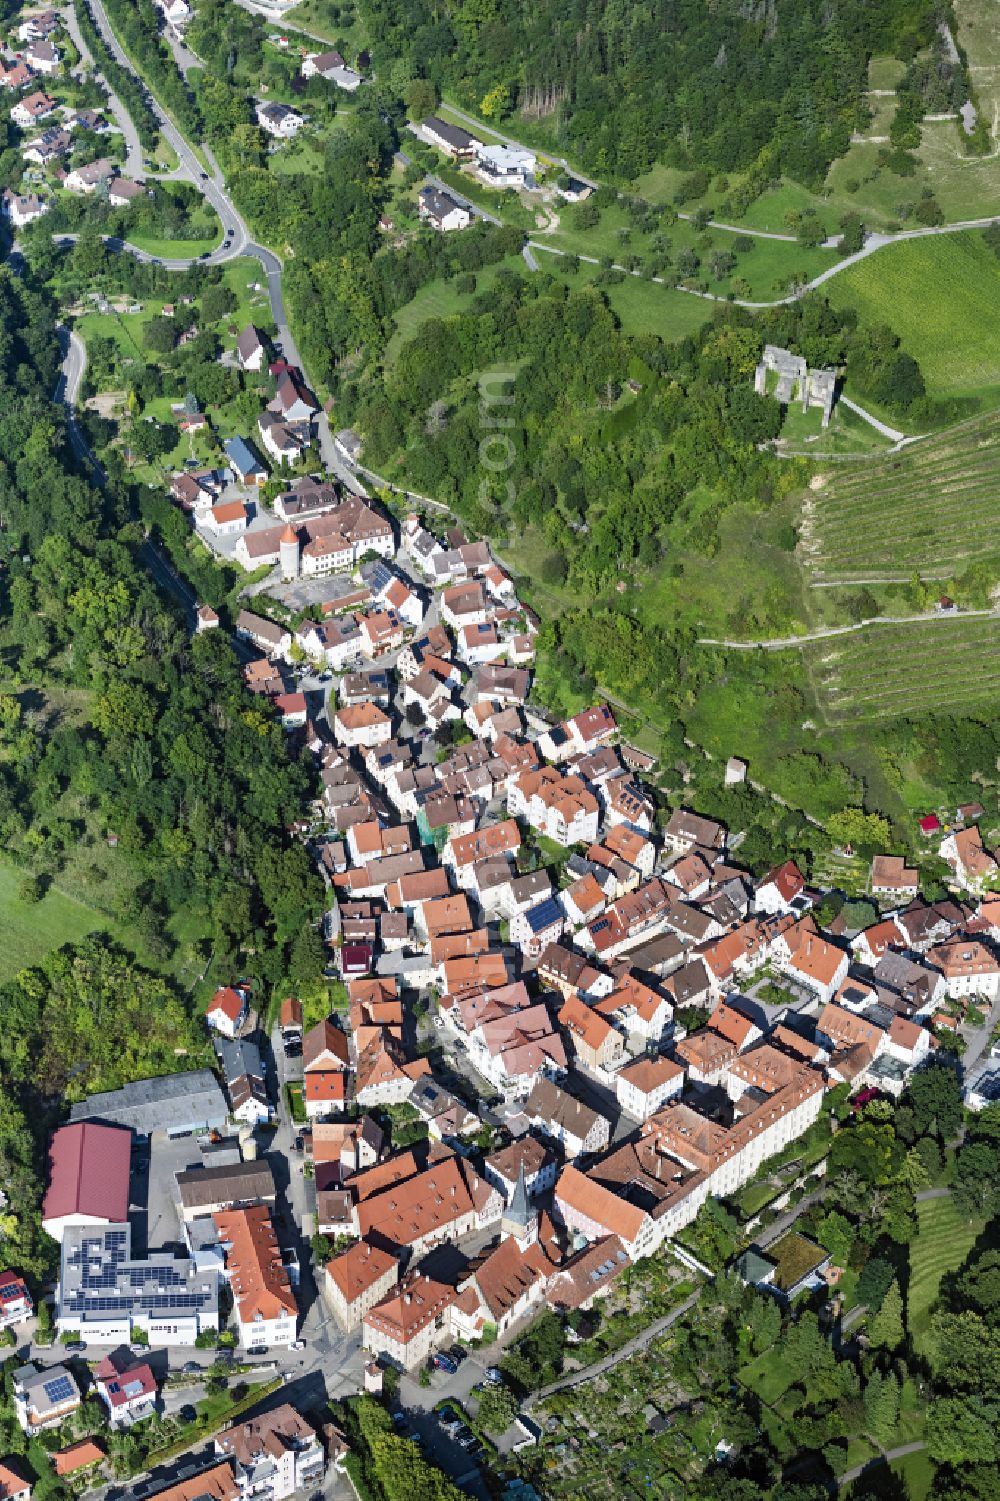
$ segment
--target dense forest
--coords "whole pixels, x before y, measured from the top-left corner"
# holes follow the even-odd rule
[[[42,1137],[60,1100],[177,1066],[177,1054],[199,1063],[203,1029],[192,1021],[189,985],[183,995],[170,975],[180,946],[225,974],[244,951],[261,985],[317,978],[324,955],[314,924],[322,905],[322,888],[304,848],[288,839],[287,826],[305,809],[313,788],[311,762],[294,758],[282,731],[245,689],[236,655],[223,631],[192,639],[177,610],[157,593],[142,557],[143,528],[131,518],[130,488],[114,466],[106,489],[96,489],[70,458],[61,411],[51,401],[60,359],[53,305],[30,276],[21,280],[0,271],[0,832],[6,859],[22,869],[21,901],[37,902],[53,880],[94,893],[112,928],[125,933],[147,964],[104,936],[56,953],[0,988],[0,1027],[4,1040],[0,1120],[0,1179],[9,1198],[8,1253],[27,1272],[41,1272],[46,1251],[36,1234]]]
[[[375,468],[396,459],[414,489],[447,502],[484,531],[538,523],[561,556],[556,571],[598,590],[632,564],[653,565],[681,540],[710,557],[722,508],[741,498],[768,504],[802,477],[789,464],[782,468],[758,446],[779,435],[781,408],[753,391],[752,374],[765,340],[792,348],[814,366],[846,366],[857,387],[891,404],[924,393],[919,369],[887,328],[860,328],[852,311],[836,311],[818,295],[754,318],[735,307],[723,309],[697,334],[670,345],[653,335],[633,339],[623,334],[602,290],[588,287],[577,290],[541,273],[529,277],[503,272],[463,315],[428,320],[403,347],[381,384],[344,393],[358,402],[356,418]],[[505,421],[512,460],[501,475],[484,475],[476,457],[481,435],[479,371],[508,368]],[[708,489],[716,498],[711,506],[689,503]]]
[[[932,37],[938,6],[930,0],[764,0],[752,5],[733,0],[707,6],[703,0],[654,0],[643,4],[613,0],[454,0],[442,7],[425,0],[362,0],[377,70],[403,84],[407,72],[496,119],[516,108],[522,121],[538,123],[541,139],[599,176],[632,181],[658,160],[720,172],[753,170],[765,180],[784,174],[807,183],[817,183],[865,119],[862,101],[869,57],[882,51],[909,58]]]

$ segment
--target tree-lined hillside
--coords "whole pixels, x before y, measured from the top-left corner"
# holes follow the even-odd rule
[[[713,6],[697,0],[455,0],[441,7],[426,0],[363,0],[376,65],[402,88],[407,73],[453,92],[466,105],[497,116],[510,107],[543,122],[553,145],[595,172],[631,180],[660,158],[679,166],[726,172],[757,167],[766,179],[782,173],[805,182],[819,181],[863,121],[861,105],[869,58],[882,50],[909,57],[932,36],[938,8],[929,0],[887,0],[876,5],[857,0],[727,0]]]

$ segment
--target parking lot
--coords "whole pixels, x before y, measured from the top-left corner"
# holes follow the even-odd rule
[[[190,1136],[158,1139],[154,1142],[135,1142],[133,1146],[130,1216],[133,1232],[133,1245],[136,1252],[167,1250],[182,1252],[185,1246],[175,1207],[176,1188],[175,1173],[201,1164],[200,1140],[208,1138]]]

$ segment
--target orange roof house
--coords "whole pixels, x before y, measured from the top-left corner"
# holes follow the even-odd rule
[[[53,1464],[56,1474],[61,1477],[91,1466],[103,1463],[107,1456],[105,1450],[92,1439],[85,1439],[53,1454]],[[3,1487],[3,1466],[0,1466],[0,1497],[19,1495],[16,1490],[7,1491]]]
[[[299,1310],[282,1258],[270,1212],[264,1204],[257,1204],[244,1209],[216,1212],[213,1216],[220,1242],[226,1250],[226,1270],[232,1290],[238,1319],[244,1332],[258,1323],[267,1323],[288,1317],[294,1320]]]

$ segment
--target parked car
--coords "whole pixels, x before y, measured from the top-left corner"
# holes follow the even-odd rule
[[[435,1368],[442,1370],[449,1374],[455,1374],[458,1369],[458,1364],[451,1356],[443,1352],[437,1352],[433,1358],[433,1364]]]
[[[486,1381],[492,1385],[503,1385],[505,1379],[502,1371],[497,1366],[491,1366],[486,1370],[485,1377]]]
[[[298,1339],[291,1343],[290,1348],[294,1351],[300,1351],[306,1348],[306,1341],[303,1339]]]

